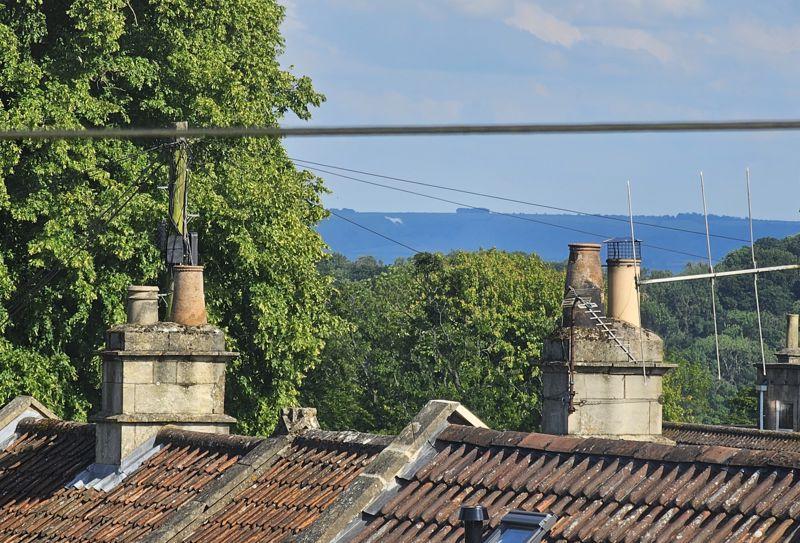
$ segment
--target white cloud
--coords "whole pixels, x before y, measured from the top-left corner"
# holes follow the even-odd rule
[[[673,53],[671,49],[668,45],[645,31],[637,29],[606,27],[593,27],[585,30],[587,39],[604,45],[610,46],[633,51],[642,51],[648,53],[664,63],[666,63],[673,59]]]
[[[582,40],[583,36],[580,30],[571,24],[551,14],[534,4],[526,2],[517,2],[513,14],[503,21],[510,26],[530,33],[545,42],[560,45],[568,48]]]
[[[632,51],[646,52],[665,64],[674,58],[672,50],[668,44],[642,29],[611,26],[591,26],[579,27],[546,11],[535,4],[525,1],[517,1],[513,14],[503,20],[510,26],[530,33],[545,42],[569,48],[580,42],[587,42]],[[623,0],[630,2],[635,1],[642,2],[646,0]]]

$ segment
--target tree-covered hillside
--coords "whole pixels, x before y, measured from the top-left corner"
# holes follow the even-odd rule
[[[761,363],[761,356],[752,275],[721,278],[717,280],[717,306],[722,380],[717,379],[716,361],[709,281],[701,280],[646,286],[643,291],[643,317],[645,326],[654,330],[664,338],[671,360],[681,364],[668,380],[671,387],[666,413],[674,419],[713,423],[755,423],[755,365]],[[766,362],[775,361],[774,352],[783,346],[785,339],[785,314],[800,311],[800,273],[796,271],[765,273],[759,277],[759,291],[766,358]],[[760,239],[756,244],[756,257],[759,267],[797,263],[800,256],[800,235],[779,240],[771,238]],[[746,248],[731,252],[714,268],[718,271],[752,268],[750,249]],[[690,266],[682,273],[691,274],[708,272],[705,266]],[[665,273],[651,273],[653,277],[669,275]]]

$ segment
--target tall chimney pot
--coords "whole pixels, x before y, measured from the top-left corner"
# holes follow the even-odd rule
[[[174,275],[174,291],[170,321],[188,326],[198,326],[207,324],[207,315],[205,305],[203,281],[203,266],[177,265],[173,267]]]
[[[574,289],[583,300],[597,304],[597,312],[603,313],[603,275],[600,260],[600,253],[601,245],[592,243],[573,243],[568,245],[570,250],[567,268],[565,290],[565,298],[571,298],[570,289]],[[594,327],[594,323],[584,311],[577,310],[573,311],[574,307],[564,307],[564,326]]]
[[[636,280],[640,272],[640,259],[612,259],[607,259],[608,289],[607,315],[611,318],[627,322],[637,327],[641,327],[641,320],[639,308]]]
[[[786,345],[787,349],[798,349],[798,326],[800,323],[800,315],[796,314],[787,314],[787,322]]]
[[[158,287],[152,286],[148,286],[130,285],[127,290],[127,323],[132,324],[139,324],[146,325],[158,322]]]

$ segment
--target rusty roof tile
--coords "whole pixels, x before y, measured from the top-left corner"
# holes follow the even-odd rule
[[[389,437],[349,432],[329,432],[314,429],[294,438],[290,447],[247,488],[234,498],[232,502],[196,529],[187,541],[236,543],[240,541],[284,541],[313,523],[319,516],[363,470],[366,466],[390,441]],[[414,506],[413,502],[405,504],[400,500],[394,500],[393,507]]]
[[[490,526],[496,526],[501,516],[513,508],[558,514],[559,520],[545,539],[548,543],[640,541],[666,542],[677,541],[784,541],[800,528],[800,468],[775,466],[786,459],[762,454],[759,460],[729,447],[709,445],[674,446],[569,437],[529,435],[509,441],[503,433],[459,427],[450,427],[436,443],[437,456],[406,481],[401,481],[394,497],[367,519],[364,529],[353,537],[355,542],[456,541],[459,535],[458,508],[463,504],[488,506],[492,519]]]
[[[19,437],[0,453],[0,486],[3,496],[0,500],[0,539],[4,541],[37,541],[45,539],[67,543],[80,541],[84,542],[130,540],[140,537],[161,524],[206,483],[211,481],[236,461],[247,448],[239,439],[216,436],[208,442],[205,435],[177,434],[168,431],[157,438],[164,447],[111,492],[65,488],[66,484],[94,462],[94,425],[59,421],[25,419],[18,426]],[[217,463],[212,471],[206,470],[210,463]]]

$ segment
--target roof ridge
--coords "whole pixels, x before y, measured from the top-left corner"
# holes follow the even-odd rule
[[[771,437],[778,437],[782,439],[800,441],[800,432],[769,430],[764,430],[756,428],[736,426],[715,425],[698,423],[670,422],[664,421],[662,427],[680,430],[709,431],[718,432],[723,432],[735,435]]]
[[[348,430],[342,431],[337,431],[317,429],[310,429],[295,435],[294,440],[297,441],[298,439],[313,440],[320,442],[325,442],[338,445],[343,444],[349,444],[358,445],[366,447],[376,447],[382,449],[389,445],[395,436],[366,433]]]
[[[245,454],[267,438],[255,436],[248,436],[233,434],[219,434],[181,429],[174,426],[166,426],[157,433],[155,444],[159,444],[217,449],[225,449],[236,454]]]
[[[34,417],[25,417],[17,425],[16,430],[16,434],[33,433],[47,435],[55,435],[67,433],[82,433],[94,435],[95,425],[91,423],[38,418]]]
[[[663,462],[690,463],[694,462],[727,466],[756,467],[772,467],[800,469],[800,453],[746,449],[715,445],[671,445],[641,441],[588,437],[567,436],[509,431],[503,431],[454,425],[450,425],[441,432],[436,440],[454,443],[463,443],[483,447],[512,447],[535,450],[555,454],[577,454],[626,457],[638,460]]]

